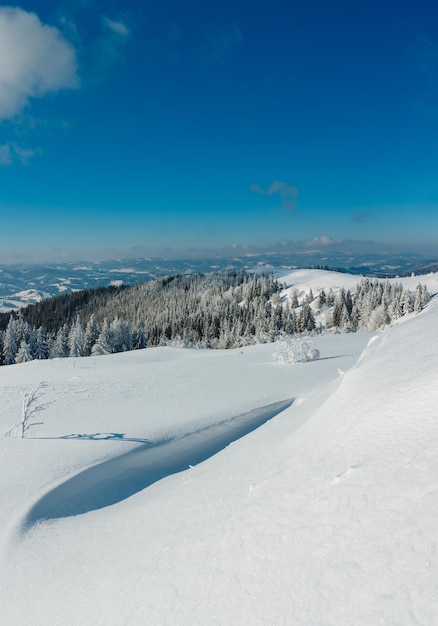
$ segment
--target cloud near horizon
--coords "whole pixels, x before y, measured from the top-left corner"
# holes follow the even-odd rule
[[[263,195],[269,196],[276,195],[280,196],[283,208],[289,211],[295,212],[297,211],[296,200],[299,194],[297,187],[282,181],[274,180],[269,187],[265,189],[256,184],[250,185],[250,191]]]
[[[45,94],[63,89],[77,88],[79,84],[76,57],[74,49],[57,28],[42,24],[37,15],[23,10],[17,7],[0,7],[0,121],[14,118],[27,104],[30,99],[43,97]]]
[[[306,242],[306,245],[317,245],[328,246],[335,245],[344,244],[346,240],[340,239],[331,238],[331,237],[325,235],[321,235],[319,236],[314,238]]]
[[[355,213],[353,217],[353,221],[356,223],[362,223],[367,221],[371,218],[371,214],[372,215],[370,211],[361,211],[356,213]]]
[[[283,240],[264,244],[244,243],[236,243],[215,247],[174,247],[163,244],[143,244],[120,246],[113,242],[76,242],[55,247],[43,246],[37,242],[29,246],[26,252],[17,248],[9,248],[6,243],[0,250],[0,263],[6,265],[17,263],[38,264],[53,262],[101,262],[117,259],[127,261],[137,258],[162,259],[202,259],[247,257],[250,259],[257,256],[274,258],[278,255],[287,259],[288,255],[297,255],[308,259],[310,254],[321,254],[320,264],[340,264],[335,255],[330,262],[325,255],[346,254],[350,255],[403,254],[409,253],[423,255],[431,255],[436,258],[436,245],[416,247],[412,244],[393,244],[372,240],[337,239],[322,235],[311,239],[299,240]]]

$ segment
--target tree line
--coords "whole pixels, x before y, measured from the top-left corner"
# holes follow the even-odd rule
[[[113,287],[82,291],[51,298],[11,313],[0,315],[0,363],[6,365],[37,359],[58,358],[107,354],[155,346],[167,345],[209,348],[231,348],[274,340],[281,335],[303,335],[334,329],[348,332],[379,329],[405,314],[423,309],[430,297],[426,288],[419,285],[415,293],[405,289],[401,284],[365,279],[358,283],[355,293],[343,289],[336,295],[330,290],[300,294],[295,290],[287,290],[270,274],[231,269],[212,274],[169,276],[129,287]]]

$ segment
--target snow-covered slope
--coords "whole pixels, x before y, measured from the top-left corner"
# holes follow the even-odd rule
[[[278,269],[275,273],[280,283],[285,283],[289,291],[296,289],[299,296],[305,295],[312,289],[315,296],[323,289],[327,292],[331,288],[336,295],[342,288],[348,289],[352,292],[354,292],[358,283],[363,278],[360,276],[333,271],[306,269],[298,269],[287,272]],[[438,293],[438,272],[417,276],[413,276],[398,278],[392,278],[386,279],[391,283],[401,283],[406,289],[415,292],[417,285],[420,283],[426,286],[431,295]]]
[[[5,432],[20,420],[22,395],[42,380],[31,421],[36,422],[26,439],[0,438],[1,523],[0,596],[2,623],[43,625],[244,624],[324,625],[437,624],[438,430],[437,416],[438,394],[438,309],[432,302],[428,310],[379,334],[334,335],[316,338],[320,361],[283,366],[272,362],[273,344],[228,351],[181,350],[160,348],[103,357],[36,362],[0,368],[0,432]]]

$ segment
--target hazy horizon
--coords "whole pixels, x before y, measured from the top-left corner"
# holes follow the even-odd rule
[[[108,248],[96,254],[89,254],[85,257],[86,251],[81,254],[81,248],[72,254],[61,253],[56,249],[33,255],[22,253],[15,254],[11,252],[5,255],[0,249],[0,266],[17,265],[29,266],[61,263],[103,263],[118,260],[128,261],[137,259],[164,260],[184,260],[231,259],[235,257],[261,258],[270,256],[275,257],[302,257],[319,256],[322,263],[325,256],[338,255],[347,257],[351,255],[352,262],[354,257],[367,258],[371,261],[377,257],[397,257],[408,256],[429,259],[438,261],[438,254],[434,245],[417,248],[409,244],[397,246],[386,245],[379,242],[355,240],[331,240],[327,237],[321,236],[308,241],[284,241],[266,245],[252,246],[241,246],[237,245],[220,248],[166,248],[153,250],[138,246],[130,248]]]

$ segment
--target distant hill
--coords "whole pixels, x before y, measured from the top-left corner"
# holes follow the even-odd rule
[[[160,277],[178,274],[188,275],[213,272],[225,269],[279,268],[283,269],[312,268],[336,270],[356,275],[371,276],[380,278],[407,275],[413,273],[422,274],[437,270],[438,260],[412,254],[398,255],[381,253],[369,255],[323,249],[322,247],[288,254],[271,253],[238,255],[234,257],[220,257],[189,259],[157,259],[139,258],[99,262],[65,263],[30,266],[26,265],[0,266],[0,312],[10,311],[55,296],[80,290],[101,287],[139,284]]]
[[[432,273],[437,273],[438,271],[438,262],[435,262],[430,264],[417,268],[414,273],[418,276],[427,274]],[[406,273],[402,276],[407,276],[411,274],[407,273]]]

